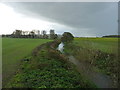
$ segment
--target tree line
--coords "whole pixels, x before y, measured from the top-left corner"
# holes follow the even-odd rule
[[[103,38],[107,37],[110,38],[120,38],[120,35],[106,35],[108,36],[103,36]]]
[[[15,30],[12,34],[2,35],[2,37],[6,37],[17,38],[36,38],[49,39],[47,38],[52,39],[57,39],[58,37],[57,33],[56,35],[55,32],[52,28],[50,31],[50,35],[49,33],[48,35],[46,30],[42,30],[40,33],[40,30],[24,31],[22,30]]]

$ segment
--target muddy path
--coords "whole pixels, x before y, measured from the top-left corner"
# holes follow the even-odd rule
[[[94,82],[97,86],[99,88],[113,88],[113,83],[112,79],[108,76],[98,72],[96,72],[91,68],[94,67],[90,64],[82,62],[80,62],[73,56],[68,56],[70,62],[72,62],[75,66],[76,64],[76,67],[79,72],[90,80]]]

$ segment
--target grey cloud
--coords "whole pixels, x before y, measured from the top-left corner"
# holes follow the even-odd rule
[[[116,34],[117,28],[117,3],[109,2],[97,3],[93,2],[79,2],[81,3],[75,2],[69,3],[61,2],[57,3],[57,2],[46,3],[36,2],[28,2],[24,3],[18,2],[20,3],[5,3],[8,5],[12,7],[13,7],[16,12],[21,13],[25,15],[38,18],[42,18],[42,19],[57,23],[65,25],[69,27],[71,27],[74,29],[71,29],[73,33],[73,30],[77,30],[76,33],[79,32],[83,32],[80,30],[84,30],[85,34],[86,33],[85,28],[92,30],[88,32],[93,33],[99,36],[101,35],[108,34]],[[83,28],[85,29],[82,29]]]

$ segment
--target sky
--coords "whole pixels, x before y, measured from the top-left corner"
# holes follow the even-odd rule
[[[54,29],[56,34],[62,34],[65,32],[71,32],[74,36],[81,37],[96,37],[107,35],[113,35],[118,34],[118,6],[117,2],[3,2],[5,3],[0,3],[0,24],[1,22],[0,29],[0,34],[11,34],[15,29],[19,29],[24,31],[39,30],[46,30],[49,34],[49,30],[51,29]]]

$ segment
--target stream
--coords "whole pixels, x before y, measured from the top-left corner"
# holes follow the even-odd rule
[[[64,44],[65,43],[61,42],[58,47],[57,50],[58,50],[62,53],[63,53],[64,45]]]
[[[90,80],[95,83],[98,88],[113,88],[112,85],[113,87],[113,82],[109,76],[101,73],[99,72],[95,72],[92,68],[93,66],[91,64],[83,62],[81,62],[75,58],[75,57],[71,55],[72,56],[68,56],[70,62],[74,64],[80,73],[82,74]],[[65,53],[63,52],[64,48],[64,44],[65,43],[61,42],[58,47],[57,50],[58,50],[62,53]]]

